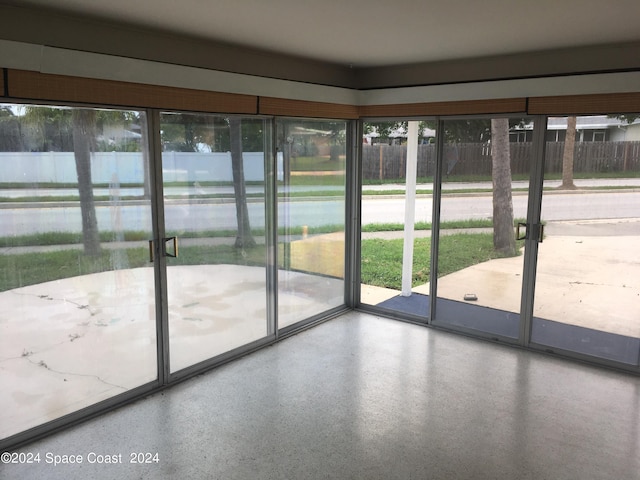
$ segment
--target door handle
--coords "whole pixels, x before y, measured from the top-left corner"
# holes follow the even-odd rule
[[[516,230],[516,240],[523,240],[528,239],[528,234],[529,228],[528,224],[524,223],[518,222]],[[544,224],[535,224],[532,226],[537,227],[538,235],[538,242],[542,244],[544,237]],[[520,227],[524,227],[525,231],[521,236]],[[535,228],[534,231],[535,233]]]
[[[528,226],[526,223],[518,222],[516,232],[516,240],[523,240],[527,239],[528,230]],[[525,231],[523,235],[521,237],[520,230],[520,226],[524,227]]]
[[[166,257],[170,257],[174,258],[178,257],[178,240],[176,236],[172,237],[168,237],[162,239],[164,243],[162,255]],[[154,241],[149,239],[149,262],[154,262],[155,255],[154,254]],[[173,253],[168,253],[166,247],[166,243],[170,241],[174,242],[173,243]]]
[[[165,257],[177,258],[178,256],[178,237],[174,236],[172,237],[163,238],[164,246],[164,252],[163,252]],[[166,243],[170,241],[172,241],[173,245],[173,254],[169,253],[168,252],[166,248]]]

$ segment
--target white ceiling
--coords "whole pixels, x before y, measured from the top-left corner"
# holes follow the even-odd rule
[[[53,0],[9,0],[4,3],[59,9],[63,12],[194,36],[237,45],[357,67],[384,66],[496,55],[623,42],[640,41],[640,0],[377,0]]]

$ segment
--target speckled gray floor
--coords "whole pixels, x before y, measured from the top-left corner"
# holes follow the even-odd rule
[[[20,453],[40,453],[40,464],[0,466],[0,479],[510,479],[640,479],[640,378],[355,312],[330,321],[270,347],[113,412],[21,449]],[[83,464],[53,466],[55,455],[81,455]],[[150,464],[130,464],[133,453],[149,453]],[[99,454],[123,464],[95,464]]]

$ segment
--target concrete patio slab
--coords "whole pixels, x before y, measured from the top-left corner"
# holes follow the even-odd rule
[[[155,300],[153,268],[137,268],[99,273],[38,284],[0,293],[0,385],[0,437],[6,437],[157,379]],[[230,265],[197,265],[168,267],[168,292],[171,368],[173,372],[265,337],[267,333],[266,306],[266,273],[264,268]],[[280,291],[281,327],[288,325],[343,303],[343,280],[289,271],[280,274],[284,287]]]
[[[611,220],[560,222],[549,224],[545,232],[546,237],[539,247],[534,316],[540,318],[632,337],[640,338],[640,247],[640,220]],[[438,279],[438,296],[462,302],[466,293],[475,294],[478,300],[467,303],[513,312],[520,312],[523,266],[523,255],[515,257],[496,259],[471,266]],[[362,302],[374,305],[399,294],[396,290],[362,285]],[[412,288],[415,293],[429,294],[429,283]]]

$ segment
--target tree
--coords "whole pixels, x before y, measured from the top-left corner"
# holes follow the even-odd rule
[[[100,148],[106,149],[123,148],[123,145],[113,145],[105,140],[97,142],[98,132],[108,125],[118,125],[122,127],[141,119],[133,112],[29,106],[25,107],[23,119],[26,125],[27,133],[24,146],[33,151],[73,151],[75,162],[81,213],[84,252],[88,255],[97,255],[100,251],[100,239],[96,215],[91,168],[91,157],[93,152]],[[131,149],[131,145],[125,147]]]
[[[495,250],[505,256],[513,256],[517,254],[515,239],[513,230],[514,220],[512,194],[512,181],[510,161],[509,118],[499,119],[477,119],[459,120],[446,123],[445,131],[437,134],[444,134],[446,142],[452,144],[485,142],[491,137],[493,197],[493,216],[494,236],[493,241]],[[406,128],[406,122],[388,122],[384,123],[371,123],[370,131],[376,130],[385,134],[400,128]],[[420,123],[420,131],[425,127],[434,129],[438,126],[433,122]],[[526,123],[524,119],[512,119],[513,125],[522,125]]]
[[[489,120],[483,119],[468,119],[466,120],[458,120],[446,123],[445,136],[445,141],[449,143],[474,143],[485,142],[490,138],[491,130],[491,124]]]
[[[243,152],[245,148],[252,150],[261,151],[264,147],[258,139],[262,139],[263,121],[233,117],[210,116],[186,114],[163,115],[162,132],[163,150],[168,151],[199,152],[231,152],[232,178],[235,196],[236,216],[238,228],[235,243],[236,248],[254,247],[256,243],[252,235],[248,210],[244,171]],[[243,137],[243,131],[247,135]]]
[[[23,146],[22,142],[21,125],[19,120],[8,106],[0,106],[0,151],[6,152],[21,151]]]
[[[233,182],[235,198],[237,224],[238,228],[235,243],[235,248],[242,248],[253,247],[257,244],[252,236],[248,211],[245,183],[243,159],[242,138],[242,119],[239,117],[229,117],[229,123],[230,149],[231,154]]]
[[[569,116],[567,119],[567,124],[566,135],[564,145],[562,168],[562,183],[559,189],[574,189],[576,188],[573,181],[574,157],[576,132],[576,125],[577,121],[576,116]]]
[[[392,121],[390,122],[368,122],[364,123],[364,134],[370,134],[375,133],[377,138],[382,139],[388,142],[396,135],[401,135],[407,132],[408,126],[408,121]],[[419,121],[418,132],[419,136],[423,135],[426,129],[430,129],[435,130],[437,127],[437,122],[431,121]]]
[[[516,244],[513,229],[514,221],[512,195],[512,182],[510,162],[509,122],[507,118],[491,119],[491,142],[493,194],[493,243],[496,251],[506,256],[516,256]]]
[[[72,151],[73,140],[71,114],[69,109],[64,109],[51,107],[27,106],[24,109],[24,115],[22,118],[24,121],[25,148],[29,151],[47,152],[48,151]]]
[[[91,172],[91,153],[94,149],[96,126],[96,111],[88,109],[67,109],[31,106],[25,108],[24,119],[33,131],[34,151],[67,151],[70,136],[72,139],[78,184],[81,214],[84,252],[88,255],[97,255],[100,251],[100,241],[96,215]]]
[[[398,131],[403,129],[406,131],[407,126],[407,122],[396,121],[394,122],[368,122],[364,123],[364,134],[377,134],[377,138],[381,139],[385,139],[388,141],[394,133]]]
[[[84,253],[88,255],[98,255],[100,251],[100,242],[95,205],[91,169],[91,161],[92,143],[95,139],[96,121],[96,111],[88,109],[72,109],[73,145],[78,183],[78,187],[81,211]]]
[[[640,118],[640,114],[620,114],[616,115],[608,115],[609,118],[616,118],[620,120],[625,121],[629,125],[633,123]]]

